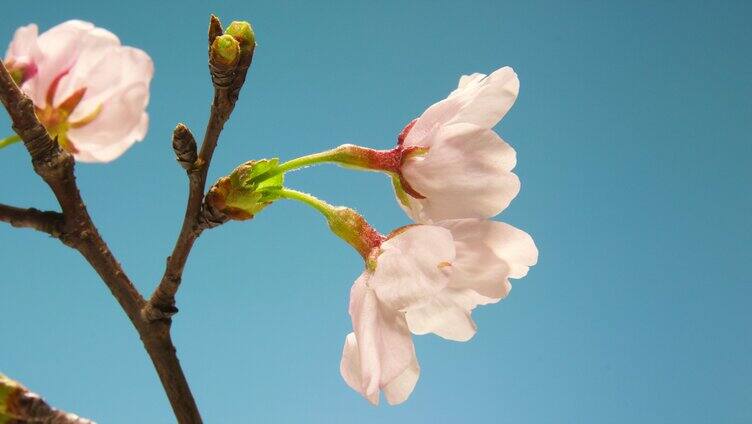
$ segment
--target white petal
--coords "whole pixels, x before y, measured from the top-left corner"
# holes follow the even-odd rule
[[[448,340],[461,341],[466,341],[473,337],[477,328],[470,316],[470,310],[476,305],[466,309],[463,304],[473,303],[472,301],[459,299],[455,300],[457,298],[472,296],[468,290],[459,290],[446,288],[423,307],[410,310],[406,314],[406,319],[411,332],[420,335],[432,332]]]
[[[405,146],[419,146],[430,147],[430,141],[425,138],[434,128],[459,123],[467,123],[489,129],[496,125],[511,108],[515,101],[519,91],[519,81],[515,72],[508,66],[495,71],[487,77],[481,77],[482,74],[474,74],[468,77],[464,76],[460,79],[459,87],[445,99],[431,106],[422,114],[408,134],[404,142]]]
[[[410,334],[403,313],[391,309],[380,303],[372,289],[366,285],[371,275],[365,271],[356,281],[351,290],[350,309],[358,355],[359,374],[351,371],[355,360],[343,358],[341,368],[343,375],[349,385],[371,400],[375,394],[377,399],[379,390],[401,375],[409,366],[415,354]],[[359,386],[354,386],[359,380]]]
[[[441,222],[439,225],[450,230],[456,244],[457,252],[457,257],[455,269],[462,267],[466,257],[471,257],[467,259],[468,268],[477,268],[481,265],[477,258],[487,256],[488,249],[495,255],[497,259],[505,263],[510,278],[520,278],[526,275],[530,267],[537,263],[538,251],[532,238],[525,232],[503,222],[471,219],[460,219]],[[457,287],[458,282],[452,281],[452,286]],[[490,262],[484,260],[488,267],[492,266]],[[453,281],[456,279],[453,273]]]
[[[373,276],[368,283],[373,289],[381,302],[396,310],[404,310],[418,306],[440,291],[448,282],[449,266],[455,258],[454,244],[450,232],[443,228],[425,225],[410,226],[387,239],[382,245]]]
[[[389,404],[394,405],[404,402],[411,394],[418,380],[420,372],[420,368],[414,352],[413,354],[412,360],[407,368],[403,372],[402,374],[383,387],[384,394]]]
[[[465,88],[469,84],[475,84],[487,76],[481,73],[474,73],[470,75],[462,75],[459,80],[457,89],[453,91],[450,95],[458,90]]]
[[[378,405],[379,401],[379,396],[378,392],[368,396],[364,395],[361,372],[360,355],[356,338],[354,333],[349,333],[346,337],[345,344],[343,350],[340,366],[340,371],[346,383],[354,390],[360,393],[374,405]]]
[[[506,143],[493,131],[472,125],[460,124],[442,128],[431,135],[431,147],[426,155],[409,158],[401,168],[403,176],[414,189],[426,198],[418,199],[408,195],[408,205],[403,207],[411,218],[418,222],[430,223],[446,219],[461,218],[489,218],[501,212],[519,192],[520,184],[518,177],[511,171],[516,163],[516,156],[513,148]]]

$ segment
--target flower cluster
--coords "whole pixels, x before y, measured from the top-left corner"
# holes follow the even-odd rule
[[[352,286],[349,307],[354,332],[346,336],[340,369],[347,384],[376,405],[382,390],[389,404],[399,404],[408,398],[418,379],[420,370],[411,336],[432,333],[449,340],[466,341],[473,337],[477,327],[470,315],[475,306],[496,303],[511,290],[510,278],[522,278],[537,261],[538,250],[528,234],[507,224],[488,219],[500,213],[520,191],[520,181],[512,171],[516,163],[515,151],[492,130],[513,105],[519,89],[518,77],[510,67],[504,67],[489,75],[477,74],[461,77],[458,88],[445,99],[431,106],[402,130],[393,149],[380,151],[351,144],[279,164],[274,160],[249,162],[215,184],[207,198],[212,207],[222,210],[232,219],[248,219],[276,199],[287,198],[301,201],[315,208],[325,216],[333,232],[354,247],[364,257],[365,269]],[[310,195],[285,188],[283,176],[285,172],[324,162],[334,163],[351,168],[383,172],[391,177],[398,203],[415,223],[398,229],[385,236],[380,234],[352,209],[332,206]]]
[[[395,192],[400,205],[416,224],[395,231],[370,253],[368,269],[357,279],[351,291],[350,312],[354,331],[346,337],[340,371],[349,386],[377,405],[380,389],[390,404],[400,403],[410,395],[419,376],[419,368],[410,334],[433,333],[449,340],[466,341],[473,337],[477,328],[470,314],[476,306],[499,302],[511,289],[509,278],[521,278],[537,260],[537,248],[529,235],[507,224],[488,220],[503,210],[518,193],[521,183],[512,171],[516,161],[514,150],[491,129],[510,109],[518,93],[519,84],[516,74],[508,66],[488,75],[477,74],[461,77],[458,88],[445,99],[431,106],[417,119],[408,124],[399,136],[396,148],[381,157],[392,156],[391,169],[385,166],[376,167],[392,173]]]
[[[59,144],[79,161],[90,162],[108,162],[117,158],[136,142],[144,139],[148,126],[148,116],[145,111],[149,98],[149,87],[153,72],[153,65],[149,56],[141,50],[121,45],[117,36],[88,22],[72,20],[58,25],[39,35],[35,24],[19,28],[10,44],[3,62],[17,83],[33,102],[40,121]],[[9,137],[14,142],[17,137]]]

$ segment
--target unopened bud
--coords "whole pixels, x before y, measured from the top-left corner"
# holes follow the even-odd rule
[[[172,145],[178,162],[185,170],[192,170],[197,160],[197,145],[194,137],[191,132],[184,124],[180,123],[175,127],[173,134],[173,141]]]
[[[240,43],[233,36],[225,34],[215,38],[211,47],[211,59],[214,66],[223,69],[231,69],[236,66],[240,57]]]
[[[225,34],[230,35],[236,39],[240,43],[240,47],[243,52],[247,52],[251,50],[255,47],[255,34],[250,23],[243,21],[234,21],[225,29]]]

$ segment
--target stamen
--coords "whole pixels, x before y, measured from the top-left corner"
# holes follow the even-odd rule
[[[95,120],[103,109],[103,104],[99,104],[91,113],[79,120],[74,122],[70,122],[70,128],[79,128],[84,126],[90,123]]]
[[[58,106],[59,109],[64,110],[67,114],[71,114],[81,101],[83,98],[87,90],[85,86],[77,90],[72,94]]]

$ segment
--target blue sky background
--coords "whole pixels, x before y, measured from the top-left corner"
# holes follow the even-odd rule
[[[182,362],[206,422],[332,422],[667,423],[752,423],[751,251],[752,103],[752,2],[673,1],[297,2],[223,1],[219,2],[83,1],[12,2],[3,6],[0,43],[9,41],[16,26],[36,21],[44,30],[68,18],[87,19],[118,34],[124,43],[147,50],[157,65],[149,111],[152,121],[147,139],[111,165],[79,165],[78,181],[96,223],[141,291],[152,292],[180,226],[186,193],[185,176],[172,157],[170,131],[181,120],[201,135],[207,118],[211,90],[205,64],[205,32],[210,11],[225,20],[248,19],[255,26],[259,45],[249,79],[220,143],[210,175],[212,181],[247,159],[276,156],[286,159],[349,142],[383,148],[392,146],[403,125],[452,90],[459,75],[513,65],[521,78],[521,97],[497,129],[517,150],[522,192],[499,218],[532,233],[541,251],[540,262],[503,302],[474,312],[480,333],[469,343],[452,343],[429,335],[415,338],[423,374],[410,400],[399,407],[372,407],[342,382],[338,369],[343,340],[350,327],[347,311],[348,288],[363,266],[357,255],[332,235],[314,212],[294,203],[276,203],[251,222],[229,224],[205,234],[197,244],[186,271],[173,333]],[[0,225],[0,369],[45,395],[52,403],[105,423],[170,423],[174,420],[153,368],[129,322],[99,279],[76,253],[39,233]],[[323,167],[288,176],[289,185],[358,209],[382,232],[408,223],[383,176]],[[31,170],[25,150],[17,146],[0,151],[0,203],[56,209],[51,193]],[[11,134],[6,116],[1,116],[0,135]]]

